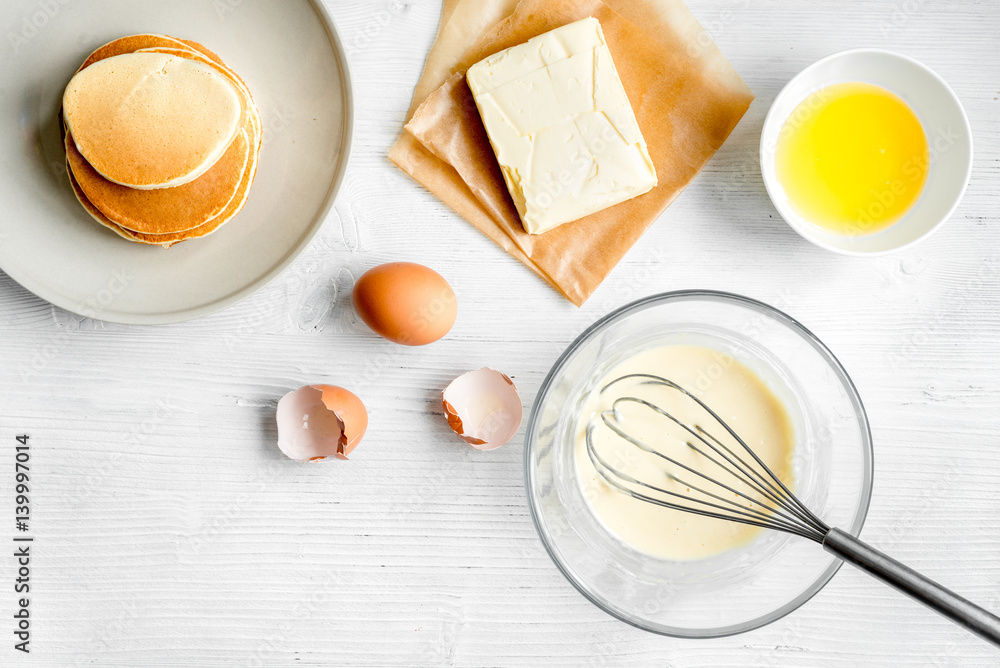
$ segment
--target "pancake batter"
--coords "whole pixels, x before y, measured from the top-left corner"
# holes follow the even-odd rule
[[[702,408],[679,392],[630,380],[613,386],[601,396],[596,391],[575,429],[576,464],[583,492],[593,512],[612,533],[639,550],[665,559],[688,560],[705,558],[748,543],[759,533],[760,528],[662,507],[630,497],[609,485],[595,468],[587,453],[586,432],[591,417],[597,415],[599,425],[594,434],[595,449],[607,463],[640,480],[686,495],[696,494],[666,477],[665,470],[717,494],[723,491],[692,474],[627,442],[600,422],[599,411],[609,409],[615,398],[634,395],[654,403],[689,425],[699,425],[749,462],[752,458]],[[764,383],[748,368],[724,352],[705,347],[688,345],[670,345],[649,349],[623,361],[597,385],[602,388],[615,378],[634,373],[655,374],[674,381],[706,403],[722,418],[790,489],[793,430],[786,410]],[[694,438],[663,416],[634,403],[619,404],[624,431],[682,463],[745,492],[751,492],[685,443]],[[664,499],[680,503],[679,499],[658,495]]]

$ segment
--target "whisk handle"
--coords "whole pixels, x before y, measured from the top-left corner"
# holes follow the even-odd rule
[[[832,554],[890,585],[995,645],[1000,646],[1000,618],[889,556],[875,549],[851,535],[837,528],[832,528],[824,538],[823,547]]]

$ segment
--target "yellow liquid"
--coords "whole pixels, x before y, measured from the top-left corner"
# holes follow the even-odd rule
[[[927,138],[916,115],[905,102],[893,93],[872,84],[852,82],[832,85],[811,95],[798,106],[781,129],[776,148],[776,173],[793,208],[805,219],[825,229],[845,235],[854,236],[873,233],[886,228],[901,219],[917,200],[925,184],[929,165],[929,152]]]

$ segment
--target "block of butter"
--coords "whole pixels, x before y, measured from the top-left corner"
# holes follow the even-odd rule
[[[658,184],[655,170],[628,99],[614,65],[599,22],[591,17],[558,28],[488,57],[468,69],[467,80],[505,180],[526,231],[536,235],[645,193]]]

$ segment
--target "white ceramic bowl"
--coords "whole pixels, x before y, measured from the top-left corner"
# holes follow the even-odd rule
[[[969,182],[972,165],[972,141],[969,121],[959,100],[948,84],[934,72],[914,59],[894,52],[878,49],[854,49],[833,54],[816,62],[795,76],[776,97],[766,117],[761,135],[760,156],[763,179],[771,200],[785,221],[804,238],[823,248],[847,255],[866,256],[885,254],[910,246],[925,238],[947,220],[959,203]],[[864,236],[846,236],[827,231],[802,217],[792,207],[775,171],[775,149],[781,128],[798,105],[811,94],[833,84],[856,81],[874,84],[895,93],[911,107],[919,119],[927,136],[930,152],[930,167],[925,187],[918,200],[900,221],[881,231]]]
[[[327,218],[348,169],[354,122],[354,106],[346,48],[321,0],[285,0],[281,2],[174,0],[167,2],[137,2],[133,0],[91,0],[81,3],[29,0],[0,1],[0,24],[12,42],[0,72],[0,268],[23,287],[59,307],[89,318],[128,324],[163,324],[205,316],[246,298],[281,273],[305,250]],[[63,90],[78,66],[93,49],[120,36],[152,31],[197,40],[218,53],[247,83],[262,118],[263,136],[257,175],[245,206],[236,218],[208,237],[189,241],[169,249],[130,243],[94,221],[78,203],[68,182],[58,116]],[[8,298],[23,299],[13,291]]]

